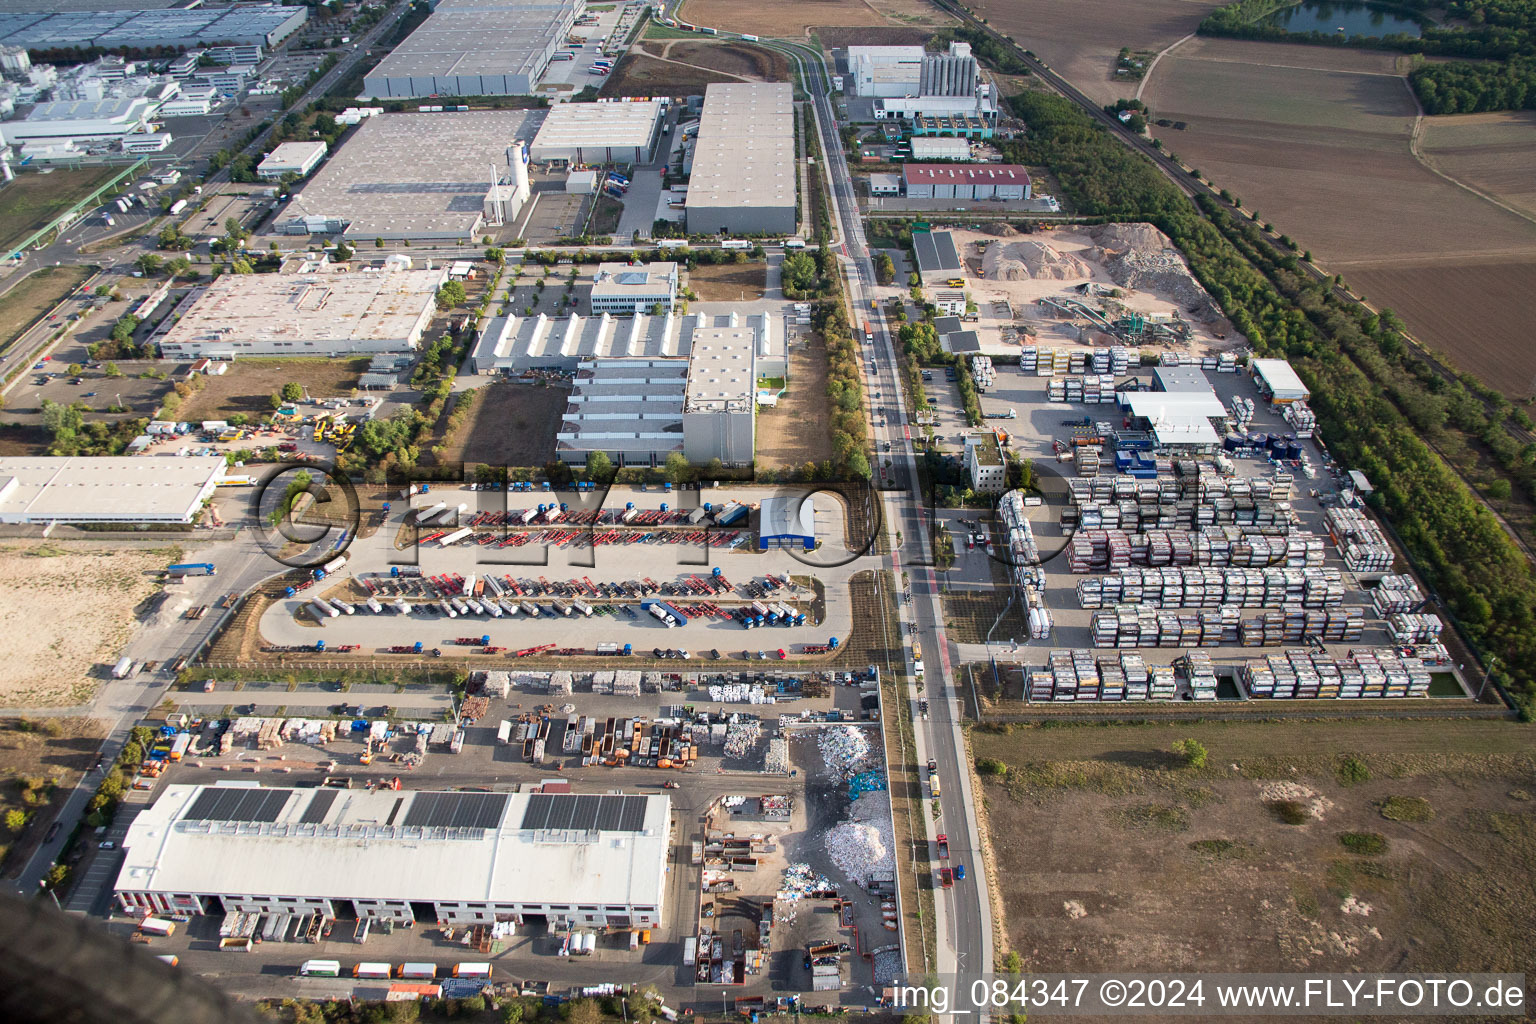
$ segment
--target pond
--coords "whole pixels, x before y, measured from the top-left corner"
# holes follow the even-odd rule
[[[1342,35],[1346,38],[1356,36],[1379,38],[1391,35],[1421,36],[1423,23],[1408,12],[1357,2],[1332,3],[1308,0],[1300,4],[1282,9],[1265,19],[1265,23],[1277,26],[1289,32],[1304,34],[1313,32]]]

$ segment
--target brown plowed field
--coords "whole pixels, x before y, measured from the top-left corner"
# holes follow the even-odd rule
[[[777,82],[789,80],[788,58],[782,54],[747,44],[701,42],[688,40],[648,40],[641,43],[645,51],[652,56],[670,59],[750,80]]]
[[[968,5],[974,14],[1034,53],[1091,98],[1105,104],[1134,93],[1135,83],[1115,82],[1112,77],[1113,65],[1121,47],[1158,52],[1193,31],[1208,12],[1221,5],[1220,0],[970,0]]]
[[[734,32],[781,38],[802,37],[818,26],[938,26],[951,24],[953,20],[923,0],[755,0],[747,4],[736,0],[689,0],[675,15],[684,22]]]
[[[1410,145],[1417,108],[1391,54],[1199,38],[1183,45],[1159,64],[1142,95],[1157,117],[1186,122],[1186,130],[1157,129],[1167,148],[1311,252],[1324,269],[1340,273],[1373,304],[1401,311],[1415,335],[1458,365],[1515,394],[1524,394],[1536,369],[1536,355],[1520,340],[1536,251],[1536,225],[1448,181],[1414,158]],[[1536,191],[1529,171],[1536,163],[1527,139],[1536,139],[1536,121],[1519,116],[1502,119],[1427,119],[1429,158],[1445,174],[1457,168],[1484,191],[1509,191],[1506,203],[1531,203]]]

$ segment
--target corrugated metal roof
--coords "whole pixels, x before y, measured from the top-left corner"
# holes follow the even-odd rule
[[[903,166],[903,174],[909,184],[962,184],[971,185],[984,184],[991,185],[1008,184],[1029,185],[1030,179],[1027,170],[1019,165],[990,164],[974,165],[930,164],[909,164]]]

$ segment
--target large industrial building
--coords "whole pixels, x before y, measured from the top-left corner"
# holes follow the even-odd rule
[[[362,97],[379,99],[445,96],[529,95],[535,92],[556,50],[563,44],[575,20],[585,8],[585,0],[440,0],[432,14],[365,77]]]
[[[715,83],[707,86],[686,200],[686,224],[691,234],[793,234],[796,229],[796,165],[792,87],[787,83]]]
[[[140,523],[190,523],[225,474],[226,462],[222,456],[148,458],[144,457],[69,457],[21,456],[0,458],[0,524],[33,524],[107,522]]]
[[[678,286],[678,265],[674,262],[658,262],[639,265],[616,263],[600,264],[592,280],[588,310],[595,316],[604,314],[629,315],[651,312],[660,306],[665,313],[673,310]]]
[[[649,163],[654,157],[662,130],[663,102],[660,98],[630,101],[559,104],[551,109],[530,146],[530,159],[539,162],[556,160],[596,165]]]
[[[524,141],[532,138],[544,116],[544,111],[488,111],[383,114],[367,118],[289,202],[277,226],[288,234],[339,234],[365,244],[375,239],[473,241],[487,229],[512,222],[530,195]]]
[[[854,96],[873,99],[872,113],[875,118],[913,120],[924,117],[973,117],[995,124],[998,112],[993,88],[982,80],[979,67],[968,43],[952,41],[946,53],[929,53],[921,46],[849,46],[847,53],[848,76]]]
[[[721,328],[705,328],[695,332],[690,355],[683,410],[683,453],[690,463],[701,465],[717,458],[728,467],[752,464],[755,446],[756,340],[754,331],[749,326],[730,326]]]
[[[327,143],[322,140],[286,142],[279,145],[266,155],[257,168],[257,176],[264,180],[279,180],[290,173],[302,178],[309,174],[323,159],[328,149]]]
[[[124,912],[309,914],[421,924],[538,923],[552,928],[658,926],[664,921],[671,806],[667,795],[612,795],[267,788],[252,784],[215,785],[171,785],[129,826],[114,895]]]
[[[950,279],[963,276],[965,268],[951,233],[946,231],[933,232],[927,231],[913,231],[912,241],[921,283],[925,288],[943,284]]]
[[[435,310],[437,289],[447,280],[447,267],[434,270],[387,269],[358,271],[336,263],[307,264],[308,273],[258,275],[224,275],[179,308],[173,324],[155,339],[165,359],[233,359],[243,356],[309,356],[411,351],[416,347]]]
[[[1020,165],[997,164],[977,164],[962,166],[947,164],[927,164],[907,163],[902,169],[904,191],[908,198],[988,200],[1025,200],[1031,197],[1031,181],[1026,169]]]
[[[87,144],[91,142],[120,141],[132,134],[145,132],[159,104],[146,97],[48,102],[38,104],[22,119],[0,122],[0,139],[11,145],[46,145],[60,143]]]
[[[61,48],[146,49],[166,47],[179,49],[214,43],[257,44],[271,49],[306,23],[308,7],[247,4],[218,8],[188,7],[181,9],[95,10],[62,11],[52,3],[38,3],[38,7],[54,7],[54,13],[0,13],[0,44],[42,50]]]

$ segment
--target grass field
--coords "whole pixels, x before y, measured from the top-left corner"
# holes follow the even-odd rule
[[[204,388],[186,399],[177,416],[187,421],[223,419],[234,413],[245,413],[253,422],[272,412],[269,397],[286,383],[295,382],[305,387],[311,400],[323,400],[336,397],[350,397],[360,375],[368,366],[369,358],[331,359],[320,357],[253,358],[237,360],[224,375],[206,377]]]
[[[23,334],[43,315],[83,282],[91,276],[91,268],[73,265],[43,268],[32,273],[6,293],[0,303],[0,355],[6,354],[18,338]]]
[[[676,14],[680,20],[725,31],[781,38],[802,37],[818,26],[934,26],[950,24],[952,20],[922,0],[761,0],[748,4],[727,0],[688,0]]]
[[[1116,82],[1112,76],[1120,48],[1159,51],[1193,31],[1208,12],[1221,5],[1220,0],[1077,0],[1071,4],[1052,0],[971,0],[967,6],[997,30],[1012,37],[1019,45],[1030,50],[1094,100],[1105,103],[1133,94],[1137,83]]]
[[[1536,372],[1536,353],[1520,341],[1531,263],[1536,260],[1536,225],[1440,177],[1414,157],[1410,144],[1417,108],[1390,54],[1200,38],[1180,47],[1149,76],[1144,97],[1157,117],[1187,122],[1187,130],[1158,130],[1166,147],[1312,253],[1323,269],[1339,273],[1372,303],[1402,312],[1414,334],[1455,363],[1514,395],[1524,394]],[[1429,160],[1481,177],[1489,190],[1504,189],[1512,203],[1531,202],[1532,184],[1522,168],[1536,168],[1526,139],[1536,137],[1530,119],[1484,117],[1442,127],[1434,118],[1428,121]]]
[[[1308,969],[1422,971],[1468,969],[1529,971],[1536,963],[1525,937],[1536,923],[1536,805],[1530,780],[1536,765],[1524,727],[1504,722],[1317,721],[1014,729],[1011,733],[972,732],[973,753],[1005,763],[1007,773],[980,783],[1008,940],[1031,972],[1117,970],[1283,971]],[[1169,752],[1174,740],[1194,737],[1210,750],[1206,768],[1189,769]],[[998,841],[1027,834],[1029,843]]]
[[[744,301],[762,298],[766,283],[767,265],[760,263],[700,265],[687,273],[687,283],[701,301]]]
[[[56,169],[50,172],[28,171],[18,174],[14,180],[0,189],[0,248],[9,249],[49,223],[57,215],[94,189],[123,170],[121,165],[70,169]]]
[[[60,718],[52,719],[8,719],[0,724],[0,817],[16,809],[29,816],[27,827],[18,834],[7,832],[0,844],[0,861],[7,876],[17,873],[48,830],[49,824],[79,777],[89,769],[105,733],[104,724],[88,718]]]

